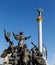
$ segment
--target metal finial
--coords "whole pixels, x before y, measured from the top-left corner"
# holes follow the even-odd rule
[[[40,17],[41,15],[41,14],[43,11],[43,9],[39,8],[37,9],[39,10],[37,10],[39,14]]]

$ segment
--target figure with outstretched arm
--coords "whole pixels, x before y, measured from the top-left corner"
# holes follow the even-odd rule
[[[15,39],[21,41],[22,40],[26,40],[30,38],[32,36],[25,37],[23,36],[23,32],[21,32],[18,34],[14,34],[14,33],[13,31],[13,35]]]
[[[10,41],[10,32],[6,32],[5,28],[4,31],[4,36],[7,42]]]
[[[30,38],[32,36],[25,37],[23,36],[23,32],[21,32],[18,34],[14,34],[14,33],[13,31],[13,35],[15,39],[16,40],[20,41],[18,43],[19,47],[22,47],[22,49],[24,45],[24,41]]]
[[[6,32],[5,28],[4,31],[4,36],[7,42],[9,42],[9,44],[8,51],[9,49],[8,53],[9,51],[13,53],[13,43],[10,39],[10,35],[11,33],[10,32]]]

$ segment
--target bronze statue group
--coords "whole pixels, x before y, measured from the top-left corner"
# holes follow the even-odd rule
[[[14,38],[14,39],[18,41],[18,45],[16,46],[15,47],[13,41],[11,41],[10,36],[11,33],[10,32],[6,32],[5,28],[4,30],[4,35],[6,40],[9,44],[9,46],[7,50],[7,53],[10,54],[11,54],[9,58],[9,64],[16,65],[46,65],[44,60],[42,58],[42,53],[39,53],[38,47],[32,42],[30,43],[34,46],[30,51],[27,47],[27,44],[25,44],[25,40],[29,39],[31,36],[25,37],[23,36],[23,32],[18,33],[20,34],[16,34],[13,32],[12,34]]]

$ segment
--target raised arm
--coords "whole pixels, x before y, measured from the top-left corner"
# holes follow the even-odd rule
[[[30,38],[32,36],[27,36],[29,37],[24,37],[25,39],[26,40]]]
[[[15,40],[19,40],[19,35],[15,34],[14,33],[13,31],[13,35],[15,39]]]
[[[7,34],[5,28],[4,30],[4,36],[7,42],[10,41],[10,32],[7,32]]]

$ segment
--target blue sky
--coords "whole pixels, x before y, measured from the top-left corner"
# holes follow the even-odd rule
[[[31,35],[32,37],[26,41],[25,42],[28,46],[30,49],[34,46],[31,45],[31,41],[33,41],[37,46],[38,44],[38,21],[37,23],[36,19],[38,15],[37,10],[38,8],[42,8],[44,10],[42,14],[43,18],[43,42],[47,48],[48,50],[48,61],[50,65],[53,65],[54,61],[53,62],[53,57],[55,57],[55,49],[54,51],[55,47],[55,0],[0,0],[0,55],[2,53],[4,49],[8,47],[8,43],[6,41],[4,37],[4,32],[3,31],[4,27],[8,32],[15,32],[17,34],[21,31],[25,32],[24,33],[24,37],[25,36]],[[16,40],[12,37],[14,36],[11,36],[11,40],[13,40],[15,45],[17,45],[17,41],[14,41]],[[1,59],[0,61],[1,63]]]

